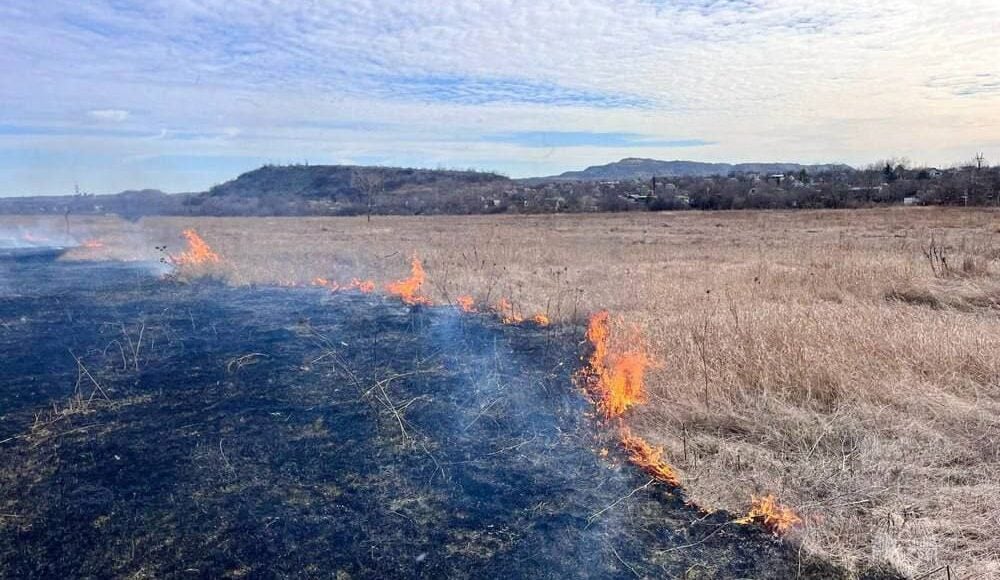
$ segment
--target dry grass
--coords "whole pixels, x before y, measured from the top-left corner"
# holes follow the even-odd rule
[[[137,226],[96,219],[82,237],[101,237],[118,257],[162,243],[177,247],[179,230],[192,224],[223,257],[226,277],[236,283],[307,281],[318,275],[346,281],[355,276],[383,281],[404,277],[413,251],[424,258],[433,298],[451,301],[463,293],[491,303],[504,296],[525,312],[545,311],[554,319],[578,321],[589,311],[605,307],[642,327],[662,365],[650,375],[650,404],[630,413],[633,429],[655,444],[664,445],[694,498],[704,504],[744,512],[753,493],[774,493],[801,512],[808,524],[799,534],[808,548],[858,568],[885,561],[912,575],[949,563],[960,578],[1000,578],[1000,281],[998,212],[919,208],[842,212],[749,212],[516,217],[375,218],[369,226],[363,219],[150,219]]]

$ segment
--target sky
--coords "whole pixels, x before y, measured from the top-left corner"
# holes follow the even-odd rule
[[[836,0],[393,0],[282,1],[276,0],[8,0],[0,4],[0,196],[108,192],[149,187],[172,192],[199,191],[266,163],[367,164],[492,170],[514,177],[549,175],[630,157],[725,162],[842,162],[861,166],[886,158],[906,158],[913,164],[947,166],[967,161],[980,151],[990,163],[1000,163],[1000,3],[996,0]]]

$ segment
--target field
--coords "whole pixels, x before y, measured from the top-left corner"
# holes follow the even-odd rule
[[[72,236],[102,240],[104,248],[73,250],[68,257],[156,258],[155,246],[179,247],[181,229],[193,226],[223,259],[212,273],[238,286],[262,283],[307,284],[318,276],[345,282],[355,277],[383,282],[406,277],[411,254],[423,259],[433,300],[452,303],[462,294],[488,305],[506,297],[525,316],[541,311],[557,322],[584,323],[591,312],[608,308],[623,329],[614,340],[647,346],[655,362],[647,377],[647,403],[626,412],[628,424],[650,442],[663,446],[689,494],[699,505],[745,512],[752,494],[773,493],[806,521],[794,534],[808,550],[862,571],[885,562],[912,576],[949,564],[953,578],[988,578],[1000,575],[1000,322],[1000,213],[919,208],[821,212],[668,213],[533,217],[325,218],[303,219],[147,219],[135,224],[111,218],[71,219]],[[61,218],[50,222],[52,228],[64,228]]]

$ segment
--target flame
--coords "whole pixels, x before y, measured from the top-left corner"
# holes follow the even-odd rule
[[[400,297],[404,303],[411,305],[420,304],[427,305],[431,304],[430,299],[418,293],[425,280],[426,275],[421,262],[418,257],[414,255],[411,262],[411,274],[408,278],[387,284],[386,291],[390,294]]]
[[[644,401],[643,383],[645,371],[652,361],[637,338],[629,341],[630,345],[627,349],[613,352],[610,348],[610,317],[608,311],[600,311],[591,316],[586,335],[593,348],[589,363],[589,371],[592,378],[590,382],[599,398],[599,406],[607,418],[619,416],[631,407]]]
[[[352,278],[351,282],[349,283],[348,288],[355,289],[363,293],[372,293],[375,289],[375,282],[371,280],[363,280],[356,278]]]
[[[104,242],[98,239],[89,239],[82,242],[81,245],[82,247],[93,250],[102,249],[105,247]]]
[[[652,477],[662,482],[675,486],[680,486],[680,481],[678,475],[670,465],[662,459],[663,452],[662,448],[655,448],[640,437],[632,435],[628,429],[623,427],[620,434],[620,442],[627,453],[629,460],[641,468]]]
[[[375,283],[370,280],[363,280],[356,278],[352,278],[349,284],[342,284],[336,281],[321,277],[316,277],[312,279],[311,284],[315,286],[319,286],[327,288],[332,292],[337,292],[343,290],[357,290],[363,293],[370,293],[374,291],[375,287]]]
[[[542,313],[536,313],[531,319],[534,323],[540,326],[548,326],[551,322],[550,318],[546,314]]]
[[[467,313],[473,313],[477,312],[474,302],[473,296],[464,295],[460,296],[456,299],[456,303],[461,311]]]
[[[182,233],[188,244],[188,249],[176,256],[171,256],[171,260],[174,265],[181,266],[201,265],[211,263],[218,263],[220,258],[197,233],[194,229],[185,229]]]
[[[750,510],[746,516],[735,521],[744,524],[754,521],[758,521],[775,535],[783,535],[802,522],[801,518],[790,508],[779,503],[772,493],[762,497],[752,495]]]
[[[500,298],[496,305],[496,309],[501,318],[503,324],[516,324],[523,321],[523,316],[516,312],[512,303],[507,298]]]
[[[338,282],[321,277],[316,277],[311,281],[312,285],[324,287],[329,289],[333,292],[339,291],[341,287]]]

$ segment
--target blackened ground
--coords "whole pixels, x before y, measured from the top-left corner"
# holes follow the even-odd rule
[[[700,513],[626,463],[587,414],[590,406],[570,380],[582,349],[578,329],[501,326],[486,316],[461,315],[448,308],[409,308],[389,299],[298,288],[233,288],[205,282],[189,284],[159,279],[141,265],[58,261],[56,254],[0,255],[0,521],[0,577],[524,577],[832,578],[842,576],[838,569],[806,558],[758,528],[729,523],[731,515]]]

